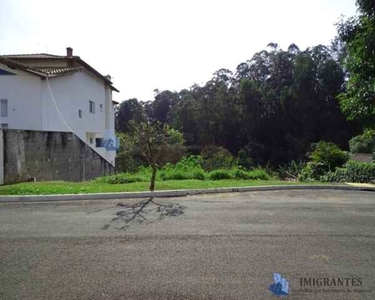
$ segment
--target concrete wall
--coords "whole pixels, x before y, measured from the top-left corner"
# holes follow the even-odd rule
[[[35,177],[37,181],[51,181],[55,180],[72,181],[78,181],[89,180],[107,174],[113,174],[115,171],[114,167],[72,133],[64,132],[31,131],[11,130],[0,130],[2,138],[0,141],[0,155],[3,154],[3,183],[8,184],[18,182],[28,181]],[[0,168],[0,180],[1,178],[1,166]]]

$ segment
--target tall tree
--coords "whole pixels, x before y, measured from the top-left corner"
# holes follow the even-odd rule
[[[341,40],[345,43],[346,49],[344,60],[344,65],[347,70],[349,78],[346,83],[346,90],[340,94],[339,98],[342,110],[350,120],[360,120],[365,127],[375,127],[375,37],[375,6],[373,0],[357,0],[360,12],[359,16],[353,17],[349,19],[345,22],[343,21],[338,24],[338,33]]]
[[[115,115],[115,123],[116,131],[125,133],[129,132],[131,128],[130,129],[129,122],[132,121],[138,122],[144,121],[143,111],[142,104],[135,98],[134,98],[121,102]]]

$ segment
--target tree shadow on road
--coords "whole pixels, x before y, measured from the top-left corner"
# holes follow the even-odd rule
[[[165,219],[163,218],[168,217],[175,217],[179,216],[183,214],[186,207],[178,204],[162,204],[154,201],[153,197],[143,200],[133,204],[123,203],[118,203],[116,207],[121,207],[121,209],[115,213],[115,217],[111,219],[110,223],[104,225],[101,229],[108,230],[113,223],[122,225],[117,229],[127,229],[131,224],[136,223],[142,224],[143,222],[149,223],[153,221]]]

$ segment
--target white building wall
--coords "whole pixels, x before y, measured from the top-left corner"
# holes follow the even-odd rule
[[[104,109],[100,111],[100,104],[104,105],[105,95],[104,84],[101,80],[97,79],[86,71],[81,71],[70,74],[49,79],[49,83],[52,93],[57,104],[58,108],[69,127],[71,127],[79,137],[85,140],[86,132],[103,133],[105,126],[105,116]],[[43,104],[49,108],[46,112],[46,129],[54,131],[61,131],[68,130],[66,126],[59,116],[55,105],[52,99],[47,85],[47,81],[43,81]],[[95,102],[95,114],[89,112],[89,101]],[[79,118],[78,111],[80,108],[82,111],[82,118]]]
[[[43,130],[58,131],[70,131],[69,126],[77,136],[78,136],[108,161],[114,165],[116,151],[108,151],[102,147],[96,147],[95,138],[105,138],[106,120],[106,100],[110,101],[106,96],[106,91],[104,82],[85,70],[53,78],[48,80],[52,93],[58,108],[57,110],[48,88],[47,81],[43,81],[43,113],[44,119],[43,126]],[[95,102],[95,113],[90,113],[90,108],[89,101]],[[82,110],[82,118],[79,117],[79,110]],[[93,143],[89,143],[92,136]],[[62,117],[59,116],[58,109]]]
[[[112,102],[111,91],[107,92],[107,96],[104,82],[86,70],[73,73],[49,79],[48,81],[53,95],[62,118],[60,116],[49,91],[47,81],[37,76],[21,71],[11,69],[0,63],[0,68],[18,75],[0,75],[0,99],[8,99],[8,118],[0,118],[0,123],[8,124],[8,128],[12,129],[31,130],[58,131],[71,131],[68,127],[80,138],[109,162],[114,165],[116,153],[115,151],[107,151],[104,147],[96,148],[95,138],[105,138],[106,123],[108,129],[114,132],[113,120],[114,116]],[[95,114],[90,113],[89,106],[89,101],[95,102]],[[79,117],[78,109],[82,109],[82,118]],[[90,144],[89,136],[93,137],[93,143]],[[106,122],[106,118],[110,118],[109,122]],[[110,104],[106,105],[107,100]],[[110,110],[105,109],[109,106]]]
[[[8,99],[8,117],[0,117],[0,123],[4,124],[8,124],[8,128],[24,130],[41,130],[42,126],[42,96],[41,79],[38,77],[28,73],[8,68],[4,65],[0,64],[0,68],[18,75],[0,75],[0,99]]]

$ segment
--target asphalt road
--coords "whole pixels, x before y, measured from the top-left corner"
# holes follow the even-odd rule
[[[327,191],[274,191],[231,194],[210,195],[171,199],[157,199],[159,203],[184,206],[183,212],[163,208],[159,212],[154,204],[146,206],[145,221],[140,217],[123,229],[126,219],[133,215],[124,215],[125,207],[115,206],[121,200],[48,203],[24,203],[0,204],[0,299],[178,299],[278,299],[269,289],[275,273],[280,273],[289,283],[289,299],[375,299],[375,192]],[[177,216],[167,215],[168,210],[172,214],[177,211]],[[123,199],[124,204],[132,201]]]

